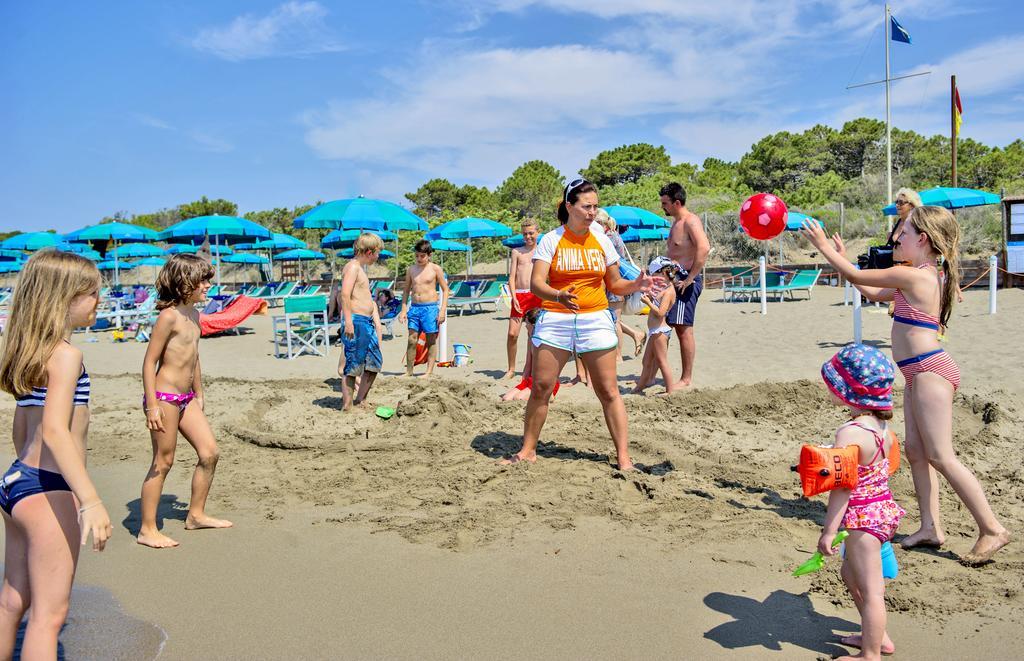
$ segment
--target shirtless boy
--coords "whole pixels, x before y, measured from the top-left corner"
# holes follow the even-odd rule
[[[680,379],[676,385],[682,387],[690,387],[696,351],[693,329],[697,303],[703,288],[702,271],[711,248],[700,218],[686,208],[686,192],[680,184],[673,182],[661,187],[660,198],[663,211],[672,219],[667,248],[667,256],[678,264],[685,272],[684,280],[676,282],[677,300],[665,320],[674,330],[680,344],[682,369]]]
[[[536,221],[532,219],[527,219],[521,222],[521,230],[524,241],[524,245],[512,251],[509,281],[513,288],[512,309],[509,318],[507,346],[508,369],[502,378],[511,378],[515,373],[515,368],[519,334],[523,324],[524,316],[529,310],[540,307],[541,301],[530,290],[530,282],[533,266],[533,256],[539,231]],[[527,364],[524,369],[524,376],[528,376],[530,371],[531,353],[528,345]],[[528,326],[528,335],[532,335],[532,327]]]
[[[436,341],[440,326],[445,320],[449,291],[445,274],[439,266],[431,262],[432,247],[430,241],[423,239],[415,244],[415,263],[407,271],[403,288],[402,309],[398,318],[400,322],[408,321],[408,340],[406,358],[406,376],[412,376],[414,367],[419,332],[425,333],[428,356],[427,370],[424,376],[432,375],[436,361]],[[440,304],[437,290],[441,289]]]
[[[369,390],[382,367],[383,360],[380,348],[382,329],[377,306],[370,294],[369,283],[364,268],[376,262],[383,247],[383,243],[379,236],[364,231],[353,244],[354,258],[343,268],[340,292],[340,304],[342,311],[344,352],[338,370],[342,380],[343,399],[342,410],[346,411],[364,403]],[[357,377],[359,381],[358,390],[353,398]]]

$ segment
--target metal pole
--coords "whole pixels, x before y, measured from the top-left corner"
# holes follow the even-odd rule
[[[957,187],[957,147],[958,135],[955,116],[956,114],[955,102],[956,92],[956,76],[951,74],[950,121],[951,119],[951,175],[952,187]]]
[[[885,94],[886,116],[886,170],[887,192],[887,204],[893,204],[891,130],[890,93],[890,53],[889,55],[891,32],[890,27],[890,6],[885,4],[884,29],[885,53]],[[892,232],[892,217],[887,215],[888,232]]]
[[[114,263],[115,277],[114,279],[116,287],[120,285],[119,276],[119,271],[118,248],[116,239],[113,240],[114,248]]]
[[[219,235],[215,235],[216,253],[217,253],[216,258],[217,264],[216,275],[218,289],[221,285],[221,267],[220,252]]]
[[[840,209],[840,236],[842,236],[844,231],[844,218],[845,214],[844,203],[840,201],[839,205]]]
[[[767,315],[766,271],[766,260],[764,256],[760,256],[758,259],[760,282],[761,310],[761,315]]]
[[[997,272],[998,260],[996,254],[989,257],[989,314],[994,316],[997,312]]]
[[[858,344],[862,344],[862,296],[859,290],[854,289],[853,308],[853,327],[854,343]]]

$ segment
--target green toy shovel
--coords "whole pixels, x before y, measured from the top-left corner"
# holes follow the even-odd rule
[[[816,551],[810,558],[793,571],[792,576],[797,577],[816,572],[822,569],[826,563],[823,555],[820,551]],[[845,530],[837,533],[832,544],[833,549],[847,538],[849,533]]]
[[[389,419],[395,415],[396,411],[395,409],[389,407],[381,406],[376,409],[375,414],[382,419],[386,420]]]

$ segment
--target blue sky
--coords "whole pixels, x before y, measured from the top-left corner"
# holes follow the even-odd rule
[[[675,159],[700,163],[706,156],[736,159],[764,134],[864,116],[884,118],[882,87],[845,91],[847,84],[883,77],[882,4],[857,0],[720,0],[714,3],[667,0],[448,0],[370,3],[321,0],[219,2],[183,1],[69,3],[15,1],[0,3],[0,172],[0,195],[4,202],[0,230],[76,229],[115,212],[143,213],[206,196],[232,199],[245,211],[363,195],[399,201],[431,176],[493,187],[526,159],[545,159],[569,176],[601,150],[636,141],[664,144]],[[893,124],[928,134],[948,131],[949,74],[956,73],[966,111],[962,134],[1001,147],[1024,133],[1024,8],[1012,0],[957,3],[945,0],[909,0],[892,6],[915,44],[892,44],[894,74],[931,70],[932,75],[894,84]]]

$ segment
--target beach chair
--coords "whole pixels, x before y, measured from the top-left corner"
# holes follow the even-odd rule
[[[218,284],[213,286],[211,286],[206,295],[209,297],[218,296],[221,292],[221,288]]]
[[[777,295],[780,300],[788,293],[792,301],[795,300],[794,292],[799,291],[806,291],[810,300],[811,292],[822,272],[819,268],[819,270],[802,270],[797,272],[789,282],[775,286],[767,286],[767,293]]]
[[[448,305],[449,309],[453,308],[460,311],[473,300],[474,288],[468,281],[459,281],[452,286],[449,292]]]
[[[496,311],[498,303],[502,300],[502,288],[507,283],[497,280],[488,283],[475,295],[465,299],[460,299],[453,302],[452,299],[449,299],[448,306],[457,308],[461,317],[466,309],[475,310],[479,312],[483,311],[483,305],[487,304],[494,305]]]
[[[274,338],[274,356],[292,359],[305,353],[311,353],[325,357],[329,346],[329,330],[327,318],[327,295],[285,298],[283,302],[285,314],[272,317]]]
[[[380,318],[383,325],[388,336],[395,337],[393,326],[401,310],[401,299],[397,298],[393,298],[385,304],[382,310],[380,310]]]
[[[752,284],[756,276],[752,275],[756,271],[751,271],[749,267],[731,267],[729,276],[723,278],[723,300],[730,300],[740,290]]]
[[[298,286],[298,283],[293,281],[289,281],[281,284],[281,285],[272,295],[261,297],[268,302],[271,307],[278,307],[286,299],[292,296]]]
[[[760,292],[760,279],[750,285],[733,287],[729,290],[733,297],[729,300],[734,300],[738,296],[744,297],[747,302],[751,301],[758,297]],[[773,287],[777,287],[781,285],[782,279],[782,274],[778,272],[767,272],[765,278],[766,293],[770,294]]]

